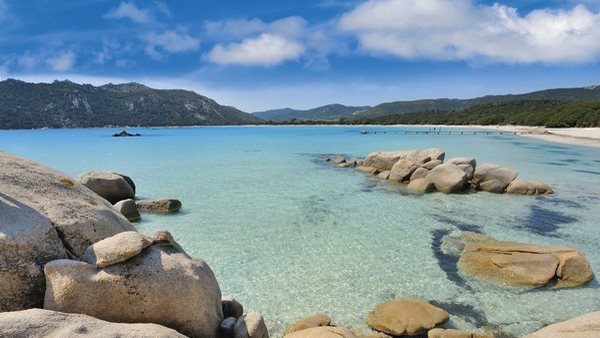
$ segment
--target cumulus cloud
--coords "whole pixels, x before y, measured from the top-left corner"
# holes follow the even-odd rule
[[[216,38],[221,40],[226,39],[237,39],[261,33],[268,33],[291,38],[296,38],[302,36],[305,32],[307,28],[307,23],[303,18],[296,16],[291,16],[268,23],[256,18],[250,19],[235,19],[216,21],[205,21],[204,26],[205,34],[210,38]]]
[[[74,52],[68,51],[69,52],[64,52],[48,58],[46,60],[46,64],[50,66],[52,70],[57,71],[65,71],[69,70],[74,66],[76,57]]]
[[[152,57],[156,59],[162,58],[161,53],[156,49],[159,48],[170,53],[177,53],[195,50],[199,47],[200,40],[187,34],[169,30],[168,30],[160,34],[154,33],[149,33],[146,39],[148,44],[145,50]]]
[[[522,16],[515,8],[499,4],[495,4],[491,6],[478,4],[471,0],[371,0],[342,15],[338,24],[339,29],[356,36],[363,50],[377,54],[386,54],[408,59],[419,58],[450,60],[484,60],[497,62],[524,63],[542,62],[547,63],[572,62],[588,62],[597,60],[600,56],[600,13],[591,11],[582,4],[570,9],[539,9]]]
[[[114,19],[118,19],[127,18],[137,23],[147,23],[152,20],[152,16],[151,12],[147,9],[142,9],[138,7],[132,2],[121,2],[121,4],[116,8],[110,10],[105,16],[105,18]]]
[[[233,64],[248,65],[273,66],[281,63],[287,60],[292,60],[296,59],[303,53],[305,49],[303,45],[293,40],[281,36],[268,33],[264,33],[254,38],[248,38],[240,42],[236,42],[224,45],[219,43],[205,56],[208,60],[216,64],[227,65]]]

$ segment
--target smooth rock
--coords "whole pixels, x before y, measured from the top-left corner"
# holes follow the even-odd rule
[[[446,161],[446,163],[450,163],[454,164],[458,166],[462,164],[465,164],[471,166],[472,168],[476,168],[477,164],[476,159],[472,157],[456,157]]]
[[[417,193],[426,193],[431,192],[435,190],[435,186],[433,182],[432,182],[427,178],[421,178],[410,181],[410,182],[407,187],[408,190]]]
[[[453,329],[446,329],[436,328],[428,331],[428,338],[493,338],[493,336],[485,333],[464,331]]]
[[[536,193],[536,189],[534,185],[527,181],[519,179],[515,179],[507,186],[506,191],[507,193],[527,195],[533,195]]]
[[[362,166],[375,168],[381,171],[387,170],[391,170],[393,165],[399,160],[418,154],[417,150],[409,150],[405,151],[379,152],[374,152],[369,154],[364,160]]]
[[[415,299],[397,299],[379,305],[367,315],[366,321],[369,326],[376,330],[393,336],[410,335],[418,335],[423,334],[437,326],[444,323],[449,319],[449,315],[445,310],[435,307],[426,301]]]
[[[432,160],[428,162],[427,162],[422,165],[422,167],[428,170],[431,170],[437,166],[441,165],[444,162],[440,160]]]
[[[390,175],[390,171],[386,170],[387,171],[379,172],[381,173],[377,174],[377,177],[385,180],[389,179]]]
[[[441,161],[440,163],[444,161],[445,156],[445,152],[440,149],[436,148],[432,148],[421,151],[420,150],[420,154],[424,156],[428,156],[430,159],[430,161]]]
[[[223,313],[224,317],[233,317],[237,319],[238,318],[242,316],[243,314],[244,309],[242,304],[237,301],[236,299],[231,296],[222,296],[222,305]]]
[[[413,181],[417,179],[424,178],[429,174],[429,170],[421,167],[419,168],[418,168],[412,173],[410,177],[410,181]]]
[[[113,322],[155,323],[172,328],[190,337],[207,338],[216,336],[223,317],[220,289],[212,271],[204,261],[190,257],[178,246],[172,246],[165,240],[149,246],[136,256],[120,263],[101,269],[88,263],[70,260],[56,260],[45,265],[46,289],[44,308],[52,310],[74,313],[80,313]]]
[[[467,176],[467,180],[471,180],[473,177],[474,172],[475,168],[468,164],[458,164],[457,166],[464,171]]]
[[[345,328],[340,327],[324,326],[319,327],[315,327],[306,329],[299,331],[294,332],[284,335],[284,338],[357,338],[357,336],[351,331]]]
[[[454,164],[444,163],[432,169],[426,178],[435,184],[436,190],[446,193],[454,193],[463,191],[467,182],[467,175],[463,170]]]
[[[98,266],[100,268],[104,268],[127,260],[138,255],[145,248],[152,244],[152,239],[140,233],[132,231],[124,232],[100,241],[88,247],[84,255],[82,260],[87,263]]]
[[[325,326],[329,326],[331,323],[331,318],[324,314],[317,314],[312,316],[301,319],[295,322],[289,326],[286,330],[284,335],[290,334],[290,333],[303,330],[310,328]]]
[[[226,317],[221,323],[219,329],[219,338],[233,338],[234,336],[234,329],[235,325],[237,322],[237,318],[231,317]]]
[[[162,198],[163,199],[145,200],[140,200],[136,201],[136,205],[139,211],[149,212],[164,213],[172,213],[177,212],[181,209],[182,205],[180,201],[176,199],[172,199]]]
[[[135,196],[136,190],[136,186],[132,179],[128,176],[120,173],[114,172],[112,173],[120,176],[129,184],[133,191]]]
[[[122,200],[134,198],[135,193],[131,185],[127,182],[123,176],[110,172],[95,172],[93,171],[80,174],[76,180],[85,186],[111,203],[115,203]]]
[[[525,336],[524,338],[595,338],[600,337],[600,311],[592,312],[557,323],[547,326],[535,332]]]
[[[532,288],[544,286],[556,279],[556,288],[574,286],[584,284],[593,278],[593,273],[589,264],[584,255],[575,249],[567,247],[555,247],[500,241],[490,239],[466,243],[461,257],[458,262],[459,269],[465,274],[495,283]]]
[[[482,164],[476,168],[473,176],[473,180],[475,184],[480,184],[486,181],[495,180],[501,183],[504,187],[504,188],[518,176],[518,172],[512,169],[508,168],[501,167],[497,165],[491,164]]]
[[[549,185],[542,182],[538,180],[530,180],[529,182],[534,185],[534,186],[536,189],[536,193],[541,194],[553,194],[554,192],[553,190]]]
[[[113,210],[114,209],[121,214],[130,221],[133,222],[140,221],[141,217],[136,205],[135,201],[132,199],[128,199],[117,202],[113,206]]]
[[[82,314],[63,313],[59,312],[39,309],[30,309],[23,311],[0,313],[0,337],[13,338],[74,338],[78,337],[99,338],[148,338],[152,337],[163,338],[185,338],[187,337],[172,329],[155,324],[140,324],[114,323],[105,321]]]
[[[267,328],[262,315],[257,312],[251,312],[239,318],[234,328],[234,338],[268,338],[269,336]]]
[[[419,166],[411,161],[406,159],[401,159],[393,165],[388,179],[391,180],[400,182],[407,181],[411,175]]]
[[[45,287],[45,280],[43,272],[43,268],[46,263],[53,260],[67,258],[67,253],[54,227],[49,219],[30,207],[0,192],[0,312],[7,311],[14,311],[43,306]]]
[[[135,227],[123,216],[114,210],[111,204],[84,186],[64,174],[37,163],[0,152],[0,191],[4,194],[19,201],[50,219],[67,250],[80,260],[88,246],[98,241],[124,231],[135,231]]]
[[[479,183],[479,188],[480,190],[492,193],[504,193],[506,189],[506,185],[499,181],[494,179],[493,179]]]

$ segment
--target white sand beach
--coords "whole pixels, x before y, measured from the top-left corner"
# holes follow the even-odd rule
[[[515,132],[519,135],[529,137],[546,140],[546,141],[582,145],[600,148],[600,128],[549,128],[539,127],[517,126],[478,126],[478,127],[490,129],[499,129],[504,131]]]

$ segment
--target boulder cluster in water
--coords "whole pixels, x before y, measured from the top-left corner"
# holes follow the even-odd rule
[[[523,180],[517,178],[518,172],[510,168],[503,167],[493,164],[482,164],[478,166],[475,158],[469,157],[456,157],[445,161],[445,152],[436,148],[431,148],[423,151],[409,150],[370,153],[363,161],[347,160],[342,156],[327,160],[344,167],[355,168],[360,171],[391,181],[407,183],[407,190],[418,193],[428,193],[436,190],[445,193],[460,193],[468,190],[477,191],[485,191],[495,193],[508,193],[528,195],[543,194],[552,194],[554,190],[545,183],[535,180]]]
[[[84,173],[76,179],[37,163],[0,152],[0,286],[0,337],[72,337],[84,334],[93,337],[118,337],[269,338],[263,315],[257,312],[244,313],[244,307],[231,296],[223,296],[214,274],[206,262],[188,255],[167,230],[161,230],[150,236],[139,233],[127,218],[136,219],[133,211],[174,212],[182,206],[177,200],[134,201],[136,186],[128,176],[115,173]],[[552,284],[556,287],[580,286],[593,278],[593,273],[583,254],[572,248],[539,246],[496,241],[478,234],[466,233],[459,237],[446,237],[442,249],[459,257],[458,267],[464,274],[485,280],[521,286],[536,287]],[[445,327],[451,314],[426,301],[417,299],[395,299],[376,306],[366,317],[366,323],[376,331],[365,332],[334,326],[330,317],[321,314],[295,321],[285,332],[286,338],[368,338],[426,334],[429,338],[462,337],[491,337],[488,333],[462,331]],[[550,325],[530,337],[558,337],[565,332],[591,336],[600,334],[600,312],[595,312],[561,323]],[[334,160],[342,166],[355,167],[358,163],[339,158]],[[383,163],[380,156],[373,164]]]

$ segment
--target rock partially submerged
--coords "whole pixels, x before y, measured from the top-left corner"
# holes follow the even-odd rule
[[[140,220],[141,216],[137,208],[136,202],[132,199],[127,199],[118,202],[112,206],[114,209],[125,217],[132,222],[136,222]]]
[[[182,205],[180,201],[176,199],[162,198],[163,199],[145,200],[139,200],[135,202],[138,210],[143,212],[166,213],[172,213],[177,212],[181,209]]]
[[[353,332],[348,329],[342,327],[324,326],[319,327],[315,327],[293,332],[285,335],[284,338],[358,338]]]
[[[547,326],[535,332],[525,336],[524,338],[547,338],[551,337],[570,338],[593,338],[600,337],[600,311],[588,313],[559,323],[557,323]]]
[[[37,163],[0,152],[0,191],[4,194],[35,210],[50,219],[65,247],[74,257],[81,258],[88,246],[103,239],[124,231],[135,231],[135,227],[124,217],[114,210],[108,202],[81,184],[62,173]]]
[[[324,326],[330,326],[331,322],[331,318],[324,314],[317,314],[312,316],[301,319],[295,322],[288,327],[285,332],[284,336],[297,331],[300,331],[312,328]]]
[[[122,175],[110,172],[98,172],[90,171],[92,172],[81,173],[76,180],[85,186],[111,203],[113,204],[126,199],[131,199],[135,197],[135,192],[133,188],[127,180]]]
[[[260,313],[256,312],[251,312],[239,318],[234,328],[234,338],[268,338],[269,336],[267,328],[263,317]]]
[[[467,275],[492,282],[530,288],[541,287],[553,283],[556,288],[576,286],[586,283],[593,278],[593,272],[585,256],[574,248],[545,246],[494,240],[481,235],[467,237],[463,235],[464,246],[458,264],[459,269]]]
[[[36,307],[42,307],[45,289],[45,283],[43,268],[46,263],[53,260],[67,258],[67,254],[58,234],[49,219],[30,207],[0,192],[0,312],[21,310]]]
[[[136,133],[134,134],[130,133],[125,130],[122,130],[121,132],[113,134],[112,136],[115,137],[138,137],[142,135],[140,133]]]
[[[369,314],[366,319],[367,324],[374,329],[393,336],[414,335],[425,334],[429,330],[448,321],[450,315],[444,310],[433,306],[429,302],[417,299],[396,299],[376,306]]]
[[[133,243],[145,245],[145,240],[141,237],[135,240],[129,235],[110,237],[89,251],[102,252],[99,256],[108,258],[114,264],[102,267],[84,262],[69,260],[56,260],[45,265],[46,285],[44,308],[64,312],[86,314],[103,320],[119,322],[154,323],[175,329],[188,336],[206,338],[216,336],[223,317],[220,289],[211,269],[204,261],[190,257],[177,245],[172,243],[172,236],[166,232],[156,234],[153,243],[133,257],[125,258],[138,249],[118,249],[119,243]],[[109,253],[111,248],[125,252],[124,256]]]
[[[432,182],[437,190],[446,193],[454,193],[463,191],[467,183],[467,175],[462,169],[455,165],[450,163],[445,163],[435,167],[427,176],[427,179]]]
[[[494,338],[490,335],[485,333],[464,331],[453,329],[446,329],[436,328],[428,331],[428,338]]]
[[[81,314],[63,313],[54,311],[38,309],[30,309],[22,311],[0,313],[0,337],[54,338],[73,337],[106,338],[146,338],[150,337],[167,338],[187,338],[173,329],[154,324],[138,324],[112,323]]]

